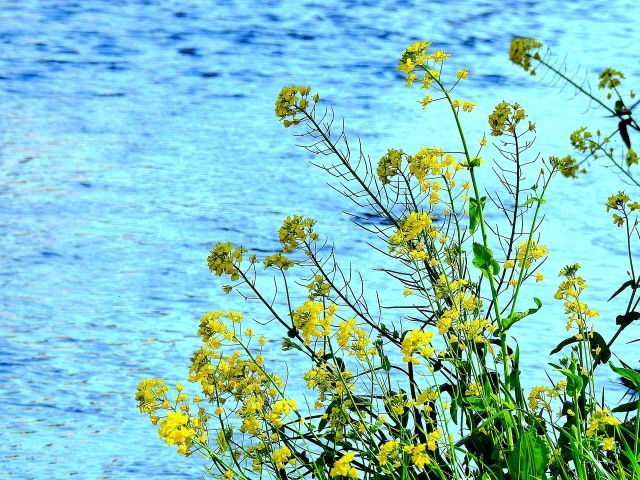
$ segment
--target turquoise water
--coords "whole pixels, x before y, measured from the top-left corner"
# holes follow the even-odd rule
[[[339,256],[362,266],[370,290],[390,291],[386,277],[375,271],[365,236],[340,213],[351,206],[323,185],[327,178],[307,163],[309,157],[273,116],[273,103],[282,84],[311,84],[360,135],[367,153],[377,159],[389,146],[409,150],[456,141],[449,116],[435,108],[423,112],[416,103],[419,93],[405,88],[394,67],[400,54],[413,40],[428,39],[453,54],[451,69],[466,65],[471,72],[463,93],[479,105],[466,119],[471,138],[481,138],[490,109],[502,99],[520,101],[538,125],[537,149],[544,155],[568,153],[567,134],[584,123],[614,129],[616,124],[565,91],[527,75],[507,61],[508,44],[513,36],[535,35],[589,74],[616,65],[639,90],[640,60],[636,34],[640,11],[635,1],[579,2],[371,2],[236,2],[112,0],[54,1],[5,0],[0,6],[0,166],[4,180],[0,188],[0,475],[12,478],[200,478],[198,458],[186,461],[160,443],[153,429],[137,412],[132,396],[140,377],[162,375],[172,381],[184,377],[189,353],[196,347],[195,328],[202,312],[233,307],[258,316],[257,306],[224,296],[205,266],[208,251],[216,241],[233,240],[263,254],[277,250],[274,235],[284,216],[293,212],[319,218],[319,229],[334,239]],[[544,354],[565,336],[561,312],[551,299],[557,270],[568,261],[583,263],[593,299],[607,298],[622,280],[616,269],[625,269],[623,238],[602,208],[607,194],[622,187],[612,171],[599,168],[575,183],[558,179],[550,194],[543,240],[553,252],[544,270],[549,281],[534,292],[546,305],[533,321],[516,326],[530,383],[543,382]],[[617,305],[595,305],[603,311],[601,332],[610,332]]]

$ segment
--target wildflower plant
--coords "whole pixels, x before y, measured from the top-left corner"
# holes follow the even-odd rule
[[[546,194],[556,174],[567,169],[567,161],[530,154],[536,127],[519,103],[500,102],[488,117],[487,128],[498,158],[492,162],[499,188],[493,192],[481,186],[476,171],[489,168],[487,137],[472,140],[464,134],[465,117],[477,104],[457,94],[470,72],[465,68],[452,73],[445,64],[451,55],[420,41],[406,49],[398,64],[407,85],[420,92],[420,107],[448,111],[459,135],[448,145],[429,145],[414,152],[392,147],[376,162],[350,144],[343,128],[335,126],[333,113],[309,87],[287,86],[279,94],[274,111],[285,127],[292,127],[306,150],[319,156],[318,166],[334,178],[334,189],[351,200],[359,213],[352,214],[371,236],[372,245],[396,266],[384,269],[403,304],[372,306],[362,278],[353,277],[351,266],[342,266],[316,221],[296,215],[287,217],[279,231],[280,251],[261,259],[242,246],[219,242],[207,259],[211,272],[232,282],[224,287],[265,306],[259,322],[269,327],[257,333],[241,313],[217,311],[203,315],[197,332],[203,344],[192,356],[188,379],[196,393],[189,397],[180,384],[171,389],[162,379],[143,379],[136,395],[141,412],[149,415],[161,438],[187,456],[197,451],[208,460],[208,471],[218,478],[331,479],[534,479],[639,478],[637,402],[616,410],[595,392],[595,370],[610,360],[612,343],[596,332],[597,311],[585,304],[581,294],[588,286],[575,264],[563,268],[556,298],[564,303],[570,335],[554,352],[564,355],[553,364],[549,383],[526,392],[521,384],[520,351],[510,329],[518,322],[526,322],[542,308],[542,300],[525,296],[525,285],[545,280],[541,269],[549,252],[539,234]],[[304,366],[302,378],[291,378],[267,360],[276,344]],[[638,208],[623,195],[609,205],[629,225],[629,215]],[[267,269],[274,273],[275,294],[259,282]],[[535,42],[518,47],[522,64],[531,69],[532,60],[525,56]],[[638,386],[637,374],[629,368],[612,368]],[[487,211],[499,212],[500,220],[489,223]],[[629,314],[620,321],[627,325],[637,317]]]

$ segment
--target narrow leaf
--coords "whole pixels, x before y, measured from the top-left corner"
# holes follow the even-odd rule
[[[470,228],[470,233],[473,234],[477,228],[480,221],[481,215],[481,211],[484,207],[486,203],[486,197],[481,197],[479,205],[476,198],[470,198],[469,210]]]
[[[623,291],[631,285],[634,290],[638,288],[635,284],[634,280],[632,279],[627,281],[622,284],[620,288],[608,299],[608,301],[612,300],[614,298]]]
[[[640,374],[634,370],[619,367],[615,367],[610,361],[609,364],[613,371],[614,371],[622,377],[630,381],[635,387],[634,389],[637,391],[640,391]]]

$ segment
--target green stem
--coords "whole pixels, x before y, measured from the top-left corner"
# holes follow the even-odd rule
[[[423,67],[424,69],[438,85],[440,89],[447,99],[455,119],[469,169],[475,195],[477,200],[479,216],[479,222],[481,229],[483,245],[488,251],[488,238],[486,229],[483,209],[476,177],[466,141],[457,110],[448,92],[440,80],[433,75],[427,68]],[[504,381],[507,394],[510,390],[510,373],[506,334],[502,333],[500,337],[503,365]],[[498,325],[502,328],[503,324],[499,308],[498,295],[492,273],[488,272],[488,278],[492,295],[494,311]],[[507,437],[509,449],[513,449],[513,434],[510,425],[507,429]]]
[[[579,91],[587,96],[610,112],[611,114],[616,115],[616,112],[608,106],[570,78],[560,71],[540,58],[535,58],[534,56],[527,54],[528,57],[539,62],[541,64],[569,83]]]

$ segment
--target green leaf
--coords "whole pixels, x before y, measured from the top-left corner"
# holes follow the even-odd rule
[[[632,279],[623,283],[619,289],[608,299],[608,301],[612,300],[614,298],[623,291],[630,286],[634,289],[634,290],[638,288],[633,279]]]
[[[516,345],[516,349],[514,357],[514,362],[513,369],[510,375],[510,384],[515,393],[515,399],[518,406],[524,407],[525,403],[520,380],[521,376],[521,372],[519,368],[520,357],[519,346],[520,345]]]
[[[484,401],[486,406],[488,406],[492,405],[491,390],[492,392],[491,385],[489,379],[489,377],[487,376],[484,383],[483,390]]]
[[[477,228],[478,223],[480,222],[482,209],[484,209],[486,202],[486,197],[481,197],[480,203],[474,198],[470,198],[469,210],[470,226],[470,233],[473,234]]]
[[[458,406],[457,401],[454,397],[451,402],[450,410],[449,410],[452,421],[457,425],[458,417],[457,419]]]
[[[497,261],[494,260],[492,251],[480,243],[474,242],[473,245],[473,252],[474,254],[473,265],[480,269],[487,278],[491,275],[497,275],[500,270],[500,266]]]
[[[616,325],[620,325],[626,328],[626,327],[634,321],[640,319],[640,312],[635,311],[631,311],[623,315],[618,315],[616,318]]]
[[[391,368],[391,365],[389,360],[385,353],[384,355],[382,344],[382,341],[376,341],[375,344],[376,349],[381,360],[381,366],[384,371],[389,372]]]
[[[537,202],[541,205],[546,203],[546,199],[542,198],[535,197],[531,197],[523,203],[522,202],[521,207],[525,207],[526,206],[534,203]]]
[[[566,391],[569,396],[575,398],[581,391],[584,384],[584,381],[582,377],[573,373],[566,369],[559,370],[564,374],[567,379]]]
[[[640,391],[640,374],[634,370],[619,367],[615,367],[610,361],[609,364],[613,371],[614,371],[622,377],[630,381],[635,387],[635,391]]]
[[[535,429],[531,428],[532,429],[521,431],[512,451],[507,455],[507,463],[509,468],[510,478],[513,480],[541,480],[547,478],[545,474],[549,461],[551,450],[545,438],[536,434]]]
[[[541,300],[534,296],[534,302],[537,307],[531,308],[524,312],[515,312],[507,317],[504,321],[504,323],[498,334],[507,330],[514,324],[519,321],[528,316],[534,314],[541,308],[542,304]]]
[[[597,359],[597,363],[602,364],[608,362],[611,357],[611,352],[605,340],[599,333],[594,331],[589,339],[590,347],[592,351],[600,347],[600,353]],[[575,336],[571,336],[558,344],[550,353],[552,355],[558,352],[568,345],[576,343],[580,341]]]
[[[639,401],[638,400],[634,401],[633,401],[622,404],[612,409],[613,414],[614,413],[624,413],[638,410],[640,407]]]

